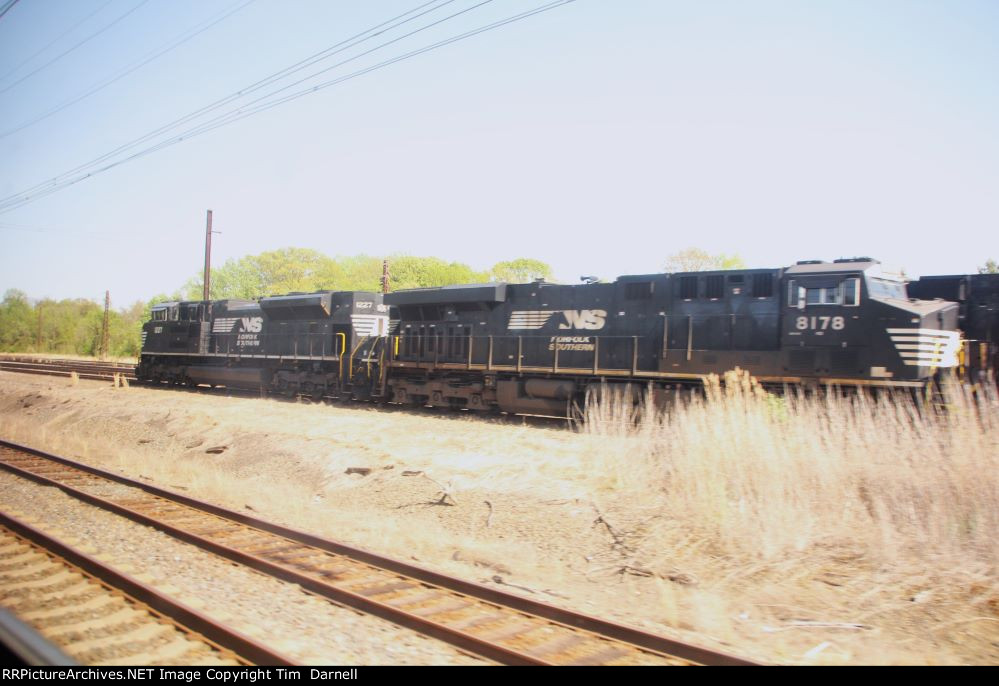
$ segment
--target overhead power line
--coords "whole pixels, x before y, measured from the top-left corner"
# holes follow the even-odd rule
[[[0,20],[8,13],[19,0],[9,0],[1,5],[0,6]]]
[[[104,3],[75,23],[69,28],[44,46],[31,55],[20,62],[0,77],[0,82],[17,71],[25,64],[29,63],[33,59],[47,50],[53,45],[72,32],[82,24],[98,13],[114,0],[106,0]]]
[[[425,53],[571,3],[576,0],[554,0],[537,7],[424,46],[346,75],[309,87],[274,100],[263,101],[286,88],[285,87],[253,102],[261,101],[255,107],[243,106],[210,121],[196,126],[180,134],[98,168],[61,181],[42,184],[28,191],[9,196],[0,201],[0,213],[6,212],[126,163],[202,134],[291,101]]]
[[[257,0],[242,0],[226,9],[222,13],[203,22],[190,29],[139,60],[102,81],[96,83],[80,94],[19,125],[0,134],[1,139],[34,125],[56,114],[113,84],[149,63],[170,52],[213,27]]]
[[[5,93],[16,86],[63,58],[91,40],[102,34],[133,13],[148,2],[150,0],[140,0],[139,3],[97,31],[75,44],[71,47],[14,82],[0,90],[0,94]]]
[[[555,0],[547,4],[440,41],[406,53],[340,77],[311,86],[276,99],[270,99],[274,95],[352,60],[347,60],[280,89],[209,121],[192,128],[173,138],[164,141],[129,158],[133,159],[162,149],[283,104],[416,56],[482,33],[486,32],[574,1],[575,0]],[[378,49],[373,48],[355,57],[359,57]]]
[[[29,194],[58,184],[67,178],[98,166],[104,162],[154,139],[158,136],[200,117],[325,59],[364,42],[451,3],[456,0],[431,0],[329,47],[218,100],[170,122],[127,143],[123,144],[100,156],[23,191],[17,195]],[[0,200],[0,206],[10,198],[14,196]],[[424,9],[431,5],[437,6]]]

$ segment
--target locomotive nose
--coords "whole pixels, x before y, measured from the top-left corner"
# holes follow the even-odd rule
[[[951,368],[957,366],[960,346],[960,334],[957,329],[958,319],[958,309],[954,303],[940,302],[931,304],[924,304],[920,313],[910,319],[910,325],[905,327],[893,327],[887,329],[891,341],[906,367],[932,369]]]

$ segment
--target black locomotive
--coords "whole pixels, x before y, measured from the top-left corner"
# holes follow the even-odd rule
[[[160,303],[151,309],[152,320],[143,325],[142,352],[135,374],[140,381],[266,389],[290,395],[304,393],[320,398],[327,395],[369,398],[386,370],[383,358],[389,324],[388,309],[379,294],[359,292],[326,292],[267,297],[256,301],[234,300]]]
[[[925,276],[909,284],[909,293],[912,297],[928,299],[936,298],[957,302],[959,306],[959,325],[964,334],[964,340],[959,355],[959,366],[963,374],[972,381],[979,381],[999,365],[999,274],[975,274],[968,275]]]
[[[264,389],[280,392],[528,414],[563,415],[582,402],[592,385],[614,384],[661,393],[677,385],[699,383],[707,375],[741,366],[764,383],[921,387],[941,369],[956,366],[960,349],[957,303],[910,299],[902,277],[885,272],[876,260],[857,258],[832,262],[801,262],[788,268],[623,276],[613,283],[562,285],[541,281],[525,284],[490,284],[407,290],[392,293],[326,292],[262,298],[259,302],[237,301],[164,303],[153,309],[153,320],[144,325],[142,356],[136,372],[140,380]]]

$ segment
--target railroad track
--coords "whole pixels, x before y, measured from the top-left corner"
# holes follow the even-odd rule
[[[240,634],[175,601],[127,575],[49,535],[8,513],[0,513],[0,605],[22,621],[20,628],[5,624],[18,643],[45,653],[45,640],[70,661],[50,651],[43,661],[56,664],[117,665],[180,665],[233,666],[253,664],[290,664],[286,659]]]
[[[63,376],[67,377],[75,371],[79,378],[94,380],[110,379],[116,374],[121,375],[131,381],[135,380],[135,365],[83,360],[46,359],[22,357],[0,357],[0,370],[32,374]]]
[[[280,579],[300,585],[304,590],[452,644],[463,650],[503,664],[529,665],[746,665],[754,663],[732,655],[689,644],[472,583],[258,519],[37,450],[0,440],[0,468],[61,490],[85,502],[155,528],[198,547]]]

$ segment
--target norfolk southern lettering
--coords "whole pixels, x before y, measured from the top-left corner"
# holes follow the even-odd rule
[[[804,262],[785,268],[623,276],[612,283],[561,285],[541,281],[523,284],[498,283],[405,290],[387,294],[330,291],[242,300],[168,302],[153,306],[136,375],[145,382],[257,389],[280,394],[526,414],[566,416],[609,387],[666,400],[678,385],[700,385],[705,376],[739,367],[772,386],[825,384],[917,388],[929,383],[940,370],[956,366],[961,345],[957,303],[909,298],[905,280],[867,257],[831,262]]]

